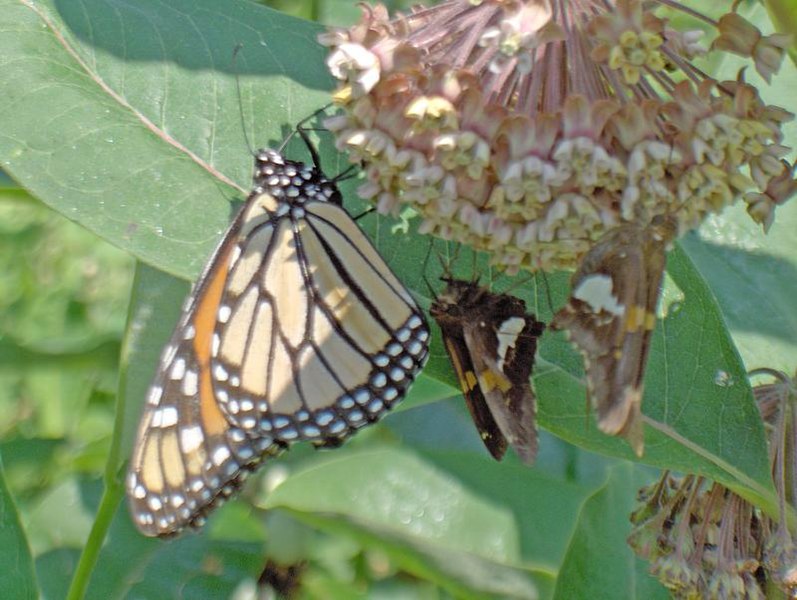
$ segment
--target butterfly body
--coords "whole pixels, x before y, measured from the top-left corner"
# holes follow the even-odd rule
[[[228,496],[260,461],[296,441],[307,440],[321,446],[336,446],[363,425],[375,421],[403,397],[427,358],[429,329],[416,303],[343,208],[337,187],[315,167],[288,160],[270,149],[257,152],[253,191],[217,247],[188,299],[182,317],[164,352],[148,396],[128,477],[128,494],[135,523],[147,535],[169,535],[188,525],[200,525],[206,513]]]
[[[641,411],[644,373],[652,335],[656,321],[656,311],[665,265],[667,246],[675,235],[673,222],[661,217],[648,225],[630,223],[621,225],[606,233],[586,255],[571,282],[572,291],[567,305],[556,314],[551,324],[554,329],[564,329],[584,356],[589,397],[597,413],[598,426],[606,434],[624,436],[639,456],[643,450]]]
[[[536,349],[536,340],[543,333],[544,325],[526,312],[525,304],[521,299],[505,294],[495,294],[473,282],[447,278],[447,287],[431,306],[430,313],[441,329],[445,346],[458,377],[468,408],[485,445],[495,459],[499,460],[504,456],[507,446],[511,446],[527,465],[533,462],[537,452],[536,413],[536,401],[530,382]]]

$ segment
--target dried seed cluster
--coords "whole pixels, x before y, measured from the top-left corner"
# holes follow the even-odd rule
[[[724,486],[694,475],[677,478],[666,472],[658,482],[639,491],[640,506],[630,515],[634,528],[628,542],[637,554],[651,562],[651,571],[678,598],[724,598],[765,599],[769,582],[776,585],[790,597],[797,595],[797,547],[787,525],[786,506],[794,507],[797,464],[794,451],[797,438],[797,415],[794,409],[796,382],[779,373],[780,382],[755,387],[754,392],[767,428],[773,479],[781,504],[779,519],[774,519]]]

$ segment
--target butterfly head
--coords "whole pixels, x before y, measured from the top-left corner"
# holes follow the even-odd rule
[[[660,241],[668,247],[679,235],[679,224],[677,220],[674,216],[665,214],[666,215],[659,215],[653,218],[650,224],[651,235],[658,241]]]
[[[259,193],[266,193],[281,201],[298,206],[310,201],[323,201],[342,206],[342,196],[336,184],[325,176],[317,166],[286,159],[278,152],[270,149],[261,149],[255,155],[255,168],[253,180],[253,189]]]
[[[469,311],[478,303],[485,290],[479,286],[478,282],[458,279],[448,276],[444,276],[439,279],[446,284],[444,290],[436,297],[430,309],[432,316],[436,318],[447,316],[459,319],[465,318]]]

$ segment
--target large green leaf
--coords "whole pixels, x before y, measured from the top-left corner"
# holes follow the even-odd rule
[[[284,507],[302,511],[336,514],[373,527],[422,539],[443,549],[468,552],[494,561],[515,562],[519,561],[519,545],[514,520],[509,512],[498,508],[470,493],[453,478],[442,473],[409,451],[385,448],[358,452],[342,451],[315,461],[311,466],[293,474],[265,498],[263,508]],[[334,485],[343,481],[346,485]]]
[[[0,97],[5,98],[0,116],[0,156],[3,168],[19,183],[60,212],[149,263],[184,277],[194,277],[230,217],[229,199],[249,186],[251,163],[241,125],[242,115],[235,90],[232,56],[236,44],[244,44],[235,67],[241,76],[243,116],[249,138],[261,145],[278,145],[288,128],[326,102],[330,80],[323,63],[323,50],[314,42],[318,27],[242,0],[220,4],[210,1],[142,2],[126,5],[107,0],[90,0],[84,3],[4,0],[0,4]]]
[[[649,481],[649,477],[641,474],[637,468],[628,464],[615,466],[605,485],[591,496],[584,504],[578,519],[573,537],[562,565],[554,595],[554,599],[582,598],[616,600],[643,598],[663,600],[670,597],[666,590],[652,577],[647,574],[647,564],[637,558],[624,542],[630,531],[628,516],[633,508],[636,490]]]
[[[190,533],[169,541],[146,538],[138,533],[128,515],[126,506],[117,510],[85,596],[89,599],[130,598],[192,598],[215,599],[230,598],[243,580],[255,581],[264,564],[262,544],[228,540],[215,540],[205,531],[198,535]]]
[[[437,582],[458,594],[479,597],[484,593],[523,598],[535,597],[534,589],[527,577],[515,568],[520,560],[516,524],[510,512],[469,491],[455,479],[410,452],[396,449],[373,449],[365,452],[337,451],[334,457],[314,460],[312,466],[292,474],[264,499],[263,507],[288,509],[299,518],[332,532],[353,535],[363,544],[379,546],[406,570]]]
[[[18,512],[12,496],[6,485],[2,463],[0,459],[0,549],[0,588],[7,597],[21,600],[38,598],[37,582],[35,576],[31,552],[25,532],[21,524]]]
[[[564,481],[519,464],[501,464],[487,457],[479,457],[459,452],[424,452],[423,456],[431,464],[455,477],[459,484],[465,486],[469,491],[511,511],[517,523],[522,562],[538,569],[544,569],[555,575],[569,543],[581,504],[592,491],[587,487]]]
[[[702,226],[698,236],[690,236],[684,240],[684,247],[711,285],[740,353],[749,369],[766,366],[792,373],[797,365],[797,242],[793,233],[797,230],[797,203],[793,202],[778,208],[776,222],[767,236],[761,236],[759,228],[752,223],[742,207],[735,207]]]

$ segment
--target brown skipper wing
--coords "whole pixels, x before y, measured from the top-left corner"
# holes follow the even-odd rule
[[[673,234],[669,223],[657,223],[646,227],[635,224],[621,225],[605,234],[585,256],[580,267],[572,279],[572,291],[567,305],[555,315],[551,327],[565,330],[584,356],[589,397],[596,410],[599,428],[606,434],[624,436],[640,457],[644,448],[641,412],[644,371],[656,317],[656,310],[665,264],[666,246]]]
[[[449,279],[447,288],[432,306],[431,313],[441,328],[449,355],[456,371],[471,414],[485,444],[493,456],[500,460],[504,453],[508,442],[524,462],[531,464],[536,456],[537,440],[535,419],[536,401],[530,383],[536,348],[536,340],[543,333],[544,325],[527,313],[523,301],[506,294],[495,294],[471,282]]]

